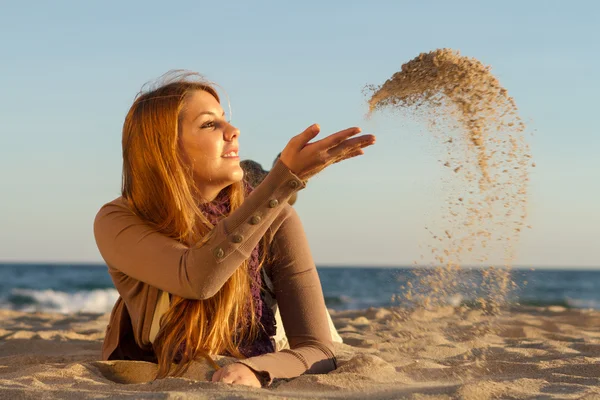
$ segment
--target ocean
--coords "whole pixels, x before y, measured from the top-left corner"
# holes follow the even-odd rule
[[[6,264],[0,264],[0,308],[21,311],[106,313],[110,311],[118,296],[104,265],[47,264]],[[337,310],[360,309],[387,306],[410,306],[406,300],[391,300],[396,295],[401,295],[407,282],[415,280],[415,268],[326,267],[318,268],[327,307]],[[512,269],[511,276],[517,287],[509,294],[508,303],[515,304],[545,306],[558,305],[570,308],[587,308],[600,309],[600,270]],[[452,304],[468,303],[478,296],[481,279],[481,269],[464,270],[458,278],[461,290],[449,300]]]

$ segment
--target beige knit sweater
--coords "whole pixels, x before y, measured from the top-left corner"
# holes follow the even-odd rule
[[[94,232],[98,247],[120,296],[112,311],[102,350],[103,360],[122,359],[156,361],[149,336],[157,303],[163,292],[191,299],[209,298],[215,294],[252,251],[269,228],[273,234],[270,250],[275,261],[264,266],[274,286],[275,294],[290,348],[240,361],[266,378],[268,384],[275,378],[290,378],[306,373],[325,373],[337,368],[321,285],[299,217],[286,200],[306,185],[279,160],[265,179],[232,214],[218,223],[210,240],[200,248],[192,248],[159,233],[132,212],[123,198],[119,197],[101,208],[95,219]]]

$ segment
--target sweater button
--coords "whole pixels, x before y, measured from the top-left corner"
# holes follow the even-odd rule
[[[260,216],[256,215],[251,217],[250,222],[251,225],[257,225],[261,220]]]
[[[220,259],[224,257],[224,252],[222,248],[216,248],[214,252],[214,256],[218,259]]]
[[[293,189],[297,189],[299,186],[299,185],[298,181],[294,180],[293,180],[289,182],[289,187]]]
[[[269,201],[269,206],[270,208],[274,208],[278,206],[279,202],[277,201],[279,200],[273,199]]]
[[[236,234],[232,236],[231,241],[234,243],[238,244],[242,242],[243,240],[243,236],[239,234]]]

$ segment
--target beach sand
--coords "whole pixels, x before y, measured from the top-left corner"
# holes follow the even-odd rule
[[[545,308],[520,307],[498,316],[484,316],[480,311],[444,308],[434,311],[373,308],[359,311],[331,312],[334,321],[346,343],[337,345],[339,369],[326,375],[307,375],[289,380],[277,380],[268,390],[206,382],[213,371],[203,362],[194,365],[184,377],[150,382],[155,366],[149,363],[128,361],[98,361],[108,315],[31,313],[0,310],[0,399],[79,399],[83,398],[206,399],[308,399],[312,398],[345,399],[487,399],[491,398],[530,399],[600,399],[600,312],[549,307]],[[218,362],[223,365],[232,361],[223,357]]]

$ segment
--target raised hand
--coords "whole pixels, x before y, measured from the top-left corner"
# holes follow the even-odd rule
[[[305,180],[315,175],[329,165],[357,156],[364,154],[362,149],[375,143],[375,136],[369,134],[351,138],[361,132],[360,128],[354,127],[343,130],[312,143],[308,143],[319,134],[320,128],[318,124],[314,124],[306,129],[305,131],[291,139],[282,152],[280,159],[289,169],[301,179]]]

